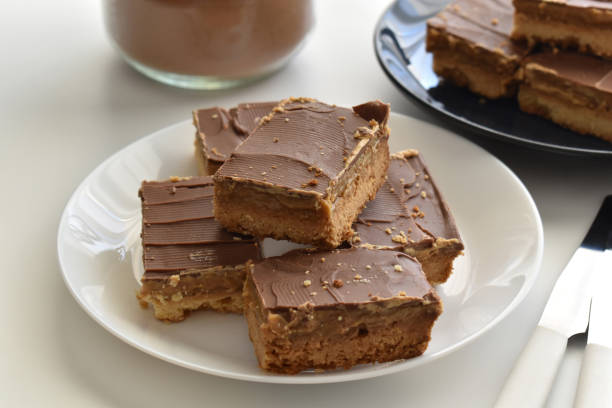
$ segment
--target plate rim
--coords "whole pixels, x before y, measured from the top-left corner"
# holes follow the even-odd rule
[[[388,68],[381,57],[380,40],[382,29],[386,21],[396,2],[394,1],[391,5],[386,8],[377,22],[374,30],[373,41],[376,58],[384,73],[399,90],[417,102],[419,106],[426,108],[426,110],[434,113],[448,123],[458,125],[463,129],[477,135],[480,135],[498,140],[512,143],[521,146],[528,146],[533,149],[543,151],[574,156],[612,157],[612,150],[605,150],[586,148],[564,146],[522,138],[518,136],[486,127],[480,124],[441,109],[423,99],[413,92],[400,81]],[[407,75],[412,75],[409,71]]]
[[[370,371],[351,372],[347,370],[338,375],[331,376],[319,375],[297,376],[270,374],[263,372],[257,375],[236,373],[202,366],[166,354],[142,345],[138,341],[107,324],[100,315],[88,307],[68,278],[62,255],[62,234],[66,229],[68,211],[78,196],[92,178],[105,168],[107,164],[137,144],[156,137],[160,134],[168,132],[177,127],[185,126],[191,120],[184,120],[165,127],[136,140],[113,153],[86,176],[72,193],[61,214],[56,241],[56,255],[64,283],[79,306],[97,323],[110,333],[129,345],[149,355],[165,361],[191,370],[221,377],[252,382],[284,384],[313,384],[346,382],[378,377],[411,369],[431,362],[453,353],[465,347],[490,330],[507,317],[524,299],[531,290],[540,272],[543,257],[544,235],[541,217],[531,194],[515,173],[496,157],[478,145],[468,140],[463,140],[488,156],[517,184],[525,197],[534,217],[537,236],[535,252],[531,264],[531,273],[527,274],[525,282],[509,304],[493,319],[480,329],[454,344],[433,354],[423,355]],[[452,131],[404,114],[392,112],[391,115],[404,120],[418,122],[420,125],[453,133]]]

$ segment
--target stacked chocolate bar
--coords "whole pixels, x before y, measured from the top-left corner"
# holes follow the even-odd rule
[[[454,220],[420,155],[414,149],[389,156],[389,106],[377,100],[346,109],[308,98],[289,98],[278,103],[241,105],[229,111],[218,108],[195,111],[196,155],[201,172],[217,169],[214,175],[143,183],[140,193],[143,205],[143,240],[145,271],[140,299],[153,305],[158,319],[174,321],[182,320],[188,310],[204,309],[244,313],[260,366],[267,371],[292,374],[307,369],[327,369],[413,357],[422,354],[428,345],[433,324],[442,311],[442,304],[432,285],[446,282],[452,270],[452,261],[464,249]],[[307,244],[313,248],[294,250],[281,256],[262,259],[259,240],[268,237]]]
[[[612,143],[612,60],[612,1],[602,0],[456,0],[428,22],[426,49],[433,53],[433,68],[436,73],[460,86],[468,87],[471,91],[489,98],[518,97],[519,106],[525,112],[542,116],[579,133],[595,135]]]

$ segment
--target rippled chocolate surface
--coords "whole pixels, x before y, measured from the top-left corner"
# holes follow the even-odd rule
[[[325,195],[327,188],[335,182],[343,171],[358,157],[363,145],[360,141],[374,137],[387,137],[384,128],[388,118],[389,106],[378,101],[365,103],[352,109],[339,107],[307,98],[292,98],[281,102],[263,122],[234,152],[217,173],[215,178],[235,178],[280,187],[291,190],[312,192]]]
[[[399,252],[374,250],[362,248],[351,248],[328,251],[306,250],[295,250],[279,257],[268,258],[255,264],[252,274],[253,281],[263,301],[264,307],[273,309],[298,307],[307,303],[317,306],[344,304],[358,304],[398,297],[407,298],[421,298],[434,290],[427,281],[419,263],[409,256]]]
[[[405,247],[423,247],[431,245],[437,238],[454,239],[461,239],[454,220],[441,194],[433,180],[428,169],[419,153],[413,150],[408,150],[392,155],[387,176],[387,180],[378,192],[376,198],[367,204],[353,227],[358,237],[356,244],[369,244],[399,249]]]
[[[197,110],[193,112],[194,124],[196,127],[198,137],[201,138],[203,147],[206,151],[207,157],[211,160],[222,162],[229,157],[235,149],[255,128],[261,118],[270,113],[273,107],[277,105],[277,102],[259,102],[257,103],[248,103],[240,104],[236,107],[229,110],[217,107]]]
[[[514,8],[511,0],[458,0],[449,5],[437,15],[428,21],[428,25],[453,35],[467,40],[474,44],[490,50],[502,52],[506,55],[519,57],[525,55],[527,51],[526,47],[512,43],[509,38],[512,31]]]
[[[143,218],[142,231],[143,256],[145,271],[144,279],[163,279],[182,270],[207,268],[216,266],[244,264],[248,259],[256,260],[261,258],[259,246],[253,239],[228,232],[221,227],[213,217],[213,185],[211,176],[163,181],[144,181],[139,193],[142,201],[142,214]]]

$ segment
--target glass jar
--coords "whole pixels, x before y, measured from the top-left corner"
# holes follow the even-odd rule
[[[263,77],[281,68],[297,51],[303,43],[313,24],[313,8],[311,0],[103,0],[105,22],[107,30],[116,47],[128,63],[144,74],[161,82],[185,88],[204,89],[215,89],[231,87]]]

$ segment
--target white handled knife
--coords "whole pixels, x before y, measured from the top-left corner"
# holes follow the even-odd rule
[[[496,403],[495,408],[531,408],[542,407],[545,403],[567,345],[567,341],[572,335],[585,332],[589,321],[589,311],[591,302],[595,272],[599,263],[603,257],[609,232],[612,228],[612,195],[606,197],[594,221],[580,247],[575,252],[557,281],[534,333],[519,357]]]
[[[612,288],[612,233],[610,233],[606,250],[598,274],[592,300],[589,322],[587,346],[586,345],[574,406],[576,408],[607,408],[612,407],[612,296],[610,292]]]

